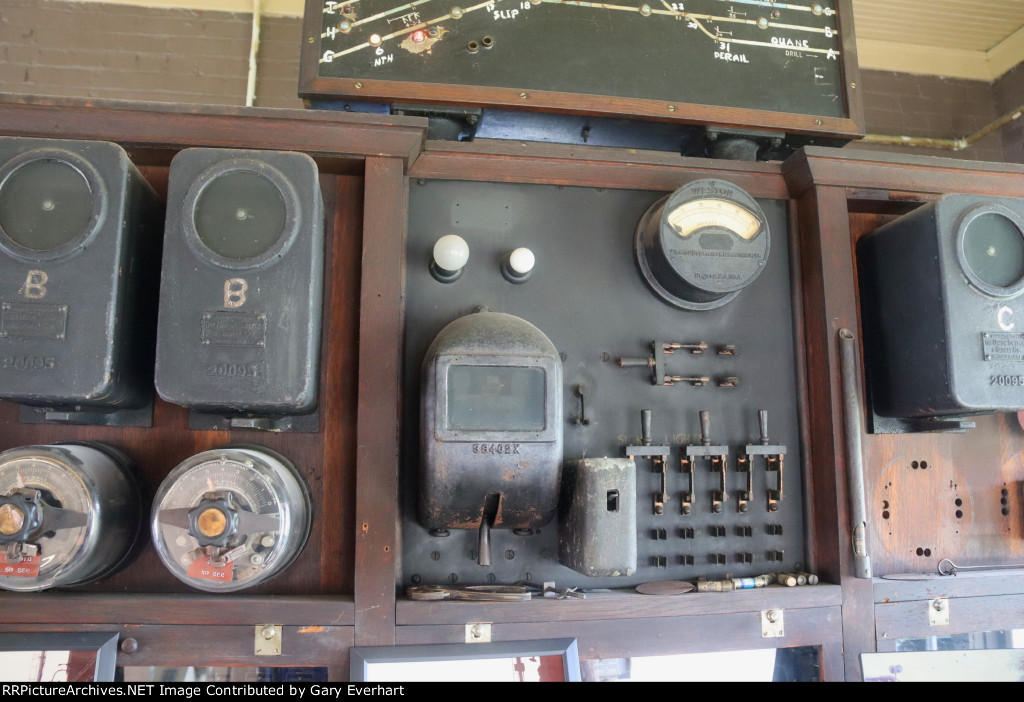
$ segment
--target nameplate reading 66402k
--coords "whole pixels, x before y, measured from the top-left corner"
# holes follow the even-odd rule
[[[1017,361],[1024,362],[1024,334],[1018,333],[986,332],[982,334],[984,360],[989,361]]]
[[[0,307],[0,337],[15,339],[44,339],[61,340],[66,337],[67,305],[8,302],[1,302]]]
[[[202,343],[206,345],[245,347],[264,347],[266,343],[266,315],[261,312],[227,311],[206,311],[202,317]]]

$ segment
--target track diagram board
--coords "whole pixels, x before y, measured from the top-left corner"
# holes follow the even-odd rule
[[[673,103],[727,107],[841,119],[850,117],[844,87],[844,50],[837,2],[795,4],[757,0],[617,0],[608,4],[563,0],[498,0],[476,3],[464,0],[321,0],[309,1],[307,14],[318,8],[322,19],[316,49],[316,81],[332,92],[424,101],[489,104],[487,89],[502,91],[502,103],[580,109],[629,113],[627,101],[657,101],[665,118],[679,117]],[[331,79],[359,80],[335,84]]]

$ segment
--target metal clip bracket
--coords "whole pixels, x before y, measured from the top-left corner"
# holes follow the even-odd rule
[[[476,643],[491,643],[491,636],[492,624],[488,622],[471,622],[466,624],[465,631],[465,643],[469,644]]]
[[[275,624],[255,625],[254,648],[254,655],[259,656],[281,656],[282,644],[283,625]]]
[[[948,626],[950,623],[950,603],[948,598],[936,598],[928,602],[928,613],[930,626]]]
[[[784,609],[761,610],[761,626],[763,638],[779,638],[784,637]]]

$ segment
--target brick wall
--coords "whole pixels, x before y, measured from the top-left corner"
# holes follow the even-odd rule
[[[50,0],[1,0],[0,5],[0,90],[10,93],[192,103],[245,105],[251,26],[251,15],[143,8],[119,5],[66,3]],[[271,107],[302,107],[297,92],[301,20],[294,18],[262,18],[256,104]]]
[[[1024,63],[1011,70],[995,82],[994,87],[996,106],[1000,116],[1019,108],[1024,104]],[[1024,115],[1001,129],[1004,157],[1007,162],[1024,163]]]
[[[244,105],[247,76],[251,17],[245,14],[140,8],[120,5],[80,4],[51,0],[0,0],[0,90],[9,93],[215,104]],[[995,83],[862,70],[860,86],[865,104],[868,133],[948,138],[967,136],[1024,100],[1024,67],[1019,67]],[[296,18],[263,18],[258,66],[257,105],[271,107],[302,107],[297,92],[301,21]],[[983,160],[1024,162],[1024,118],[964,151],[877,146],[855,143],[847,147]]]
[[[862,70],[860,81],[865,109],[866,131],[872,134],[937,138],[961,138],[971,134],[993,121],[1001,114],[997,107],[993,85],[987,82],[876,71]],[[852,143],[847,148],[908,153],[988,161],[1002,161],[1004,157],[1002,137],[997,133],[979,141],[964,151],[956,152],[944,149],[881,146],[872,144]]]

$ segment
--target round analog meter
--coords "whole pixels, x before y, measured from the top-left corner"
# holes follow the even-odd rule
[[[195,588],[212,592],[229,592],[244,589],[268,580],[289,566],[302,550],[309,533],[311,513],[309,496],[305,485],[293,465],[285,458],[264,448],[244,446],[203,452],[188,459],[175,468],[161,485],[155,497],[151,524],[154,543],[163,562],[175,577]]]
[[[764,213],[755,200],[743,190],[726,181],[707,179],[692,182],[651,206],[638,223],[635,239],[635,257],[642,276],[653,292],[666,303],[687,310],[706,310],[718,308],[735,298],[741,290],[753,282],[765,267],[770,249],[770,233]]]
[[[0,454],[0,556],[0,588],[18,591],[33,591],[84,584],[106,577],[127,562],[142,531],[142,496],[125,457],[105,445],[67,444],[21,447]]]

